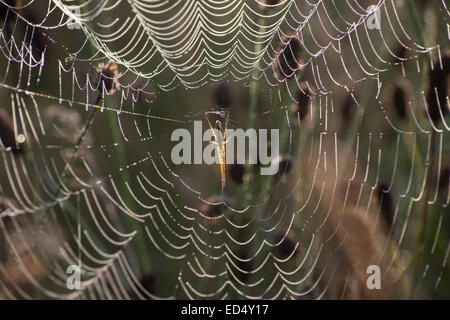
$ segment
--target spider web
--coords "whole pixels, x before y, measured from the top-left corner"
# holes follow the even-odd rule
[[[425,10],[427,37],[418,25],[418,1],[317,0],[313,1],[212,1],[66,1],[1,1],[2,32],[0,37],[2,117],[1,131],[0,222],[0,298],[111,299],[237,298],[256,299],[395,298],[448,297],[449,220],[449,158],[448,89],[432,79],[448,73],[448,5],[442,0],[436,10]],[[220,82],[232,88],[234,105],[230,112],[234,127],[279,128],[285,165],[275,177],[258,176],[257,166],[247,166],[241,182],[228,177],[224,194],[220,196],[220,172],[216,165],[175,165],[170,161],[170,133],[179,127],[191,130],[193,121],[202,119],[203,112],[220,108],[209,96]],[[117,63],[119,74],[102,79],[120,84],[114,93],[95,80],[100,64]],[[381,266],[383,291],[367,290],[367,268],[371,265]],[[72,290],[67,287],[67,266],[81,267],[81,289]],[[378,28],[371,28],[375,12],[379,12]]]

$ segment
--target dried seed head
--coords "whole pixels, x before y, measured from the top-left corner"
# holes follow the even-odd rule
[[[433,68],[430,72],[429,77],[429,85],[427,95],[427,100],[429,113],[431,118],[436,125],[441,118],[440,113],[442,112],[443,116],[449,113],[449,109],[450,107],[447,103],[447,98],[449,94],[450,56],[450,51],[447,51],[442,57],[442,68],[439,60],[435,61]]]
[[[236,163],[231,165],[228,171],[231,180],[239,184],[242,184],[245,171],[245,165]]]
[[[21,136],[16,137],[13,127],[12,120],[7,113],[7,112],[0,108],[0,139],[6,149],[12,151],[16,155],[22,154],[23,150],[19,146],[21,142]]]
[[[389,190],[389,185],[386,183],[381,183],[377,188],[377,197],[378,201],[381,205],[381,214],[384,220],[389,227],[393,226],[395,211],[394,206],[394,202],[393,198],[391,194],[385,191]]]
[[[286,43],[279,54],[276,60],[276,67],[278,75],[284,77],[289,78],[295,75],[296,72],[302,63],[301,53],[302,51],[302,45],[297,37],[283,39],[283,43]]]
[[[334,194],[336,184],[327,183],[332,179],[333,173],[329,172],[319,174],[306,172],[310,176],[314,177],[313,192],[315,198],[318,197],[320,203],[312,216],[315,225],[320,226],[318,231],[321,238],[330,239],[329,243],[324,245],[324,251],[327,255],[335,257],[339,260],[339,267],[336,272],[327,272],[324,276],[325,281],[333,281],[335,288],[344,287],[348,288],[348,279],[352,278],[357,280],[359,294],[355,298],[383,297],[390,298],[398,297],[393,289],[397,288],[397,278],[393,279],[399,270],[391,268],[393,260],[399,252],[395,242],[386,247],[385,243],[388,232],[386,223],[380,223],[371,209],[377,206],[367,206],[367,201],[363,201],[358,207],[342,206],[344,198],[341,190],[349,186],[348,174],[354,174],[354,182],[362,181],[363,177],[359,173],[355,174],[351,168],[346,168],[338,181],[338,194]],[[367,265],[376,264],[383,270],[387,270],[386,275],[383,279],[383,290],[368,290],[366,285],[367,275]],[[322,269],[328,263],[328,259],[319,259],[318,264]],[[368,191],[363,193],[367,195]]]
[[[283,257],[287,257],[291,255],[296,256],[300,254],[301,250],[300,246],[295,236],[292,232],[289,232],[286,236],[286,234],[282,232],[278,232],[280,233],[277,233],[274,240],[275,244],[279,244],[276,248],[282,255]]]
[[[313,94],[309,88],[306,82],[302,82],[300,85],[300,89],[298,91],[296,99],[297,99],[296,103],[291,106],[291,110],[297,117],[297,112],[301,121],[305,118],[309,111],[312,103],[312,98]]]
[[[94,81],[98,86],[98,90],[103,91],[103,89],[109,94],[113,94],[117,90],[119,90],[120,86],[117,80],[118,78],[118,67],[116,63],[110,60],[107,64],[101,63],[97,69],[96,77]]]
[[[229,85],[225,83],[220,83],[214,90],[214,95],[213,93],[215,104],[219,107],[223,108],[227,108],[231,107],[233,102],[231,89]]]

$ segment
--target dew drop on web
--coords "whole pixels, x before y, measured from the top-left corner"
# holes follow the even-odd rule
[[[19,134],[17,137],[17,142],[21,144],[25,142],[26,140],[25,136],[23,134]]]

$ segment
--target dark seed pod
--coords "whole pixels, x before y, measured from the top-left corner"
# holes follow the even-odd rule
[[[281,0],[261,0],[259,4],[260,9],[262,9],[268,11],[272,10],[273,8],[267,6],[273,6],[277,5],[280,1]]]
[[[407,59],[410,54],[410,50],[408,50],[405,46],[401,45],[400,45],[395,52],[395,56],[393,58],[394,62],[398,63],[402,63],[403,62]]]
[[[107,62],[109,63],[104,64],[104,63],[100,64],[96,71],[96,74],[93,81],[98,87],[98,89],[101,93],[104,89],[108,94],[112,94],[121,87],[118,82],[118,67],[116,63],[112,61]]]
[[[139,280],[140,284],[144,287],[146,291],[152,294],[155,294],[157,290],[158,284],[158,283],[157,279],[154,274],[150,273],[142,276],[141,277]]]
[[[385,183],[381,183],[377,188],[377,194],[378,202],[381,203],[381,214],[384,220],[389,227],[393,225],[395,212],[394,205],[394,201],[391,194],[389,193],[384,192],[389,189],[389,185]]]
[[[265,6],[263,5],[269,6],[273,6],[279,3],[280,0],[261,0],[260,6],[263,7]]]
[[[285,175],[289,173],[293,166],[293,164],[291,158],[288,156],[282,156],[277,159],[278,165],[278,171],[276,174],[276,176],[280,176]]]
[[[404,90],[401,86],[397,85],[395,85],[393,96],[393,104],[397,112],[397,115],[401,118],[405,118],[407,117],[406,94]]]
[[[342,105],[340,109],[341,111],[342,116],[345,120],[349,120],[353,118],[357,109],[357,106],[354,99],[350,93],[347,93],[345,97]]]
[[[407,119],[409,114],[409,109],[408,105],[413,95],[413,90],[408,80],[401,78],[395,80],[392,85],[387,86],[384,96],[383,102],[390,107],[393,107],[398,117],[402,119]]]
[[[9,116],[4,110],[0,109],[0,138],[4,147],[8,150],[12,150],[13,154],[18,155],[24,151],[19,147],[19,143],[17,141],[12,124],[12,120]]]
[[[235,273],[235,274],[238,279],[243,282],[246,283],[250,280],[251,274],[249,273],[253,268],[253,261],[252,259],[248,261],[245,261],[237,260],[236,264],[238,268],[244,271],[246,272],[243,272],[239,270]],[[246,260],[250,259],[250,256],[247,250],[248,249],[241,249],[238,255],[240,259]]]
[[[297,99],[296,103],[291,106],[291,110],[297,117],[297,112],[300,119],[301,120],[303,120],[309,112],[312,102],[312,98],[313,94],[305,82],[304,82],[300,84],[301,88],[301,91],[299,88],[297,95],[296,99]]]
[[[446,167],[441,170],[441,173],[439,181],[439,185],[440,189],[444,189],[449,187],[448,186],[450,185],[450,168],[448,167]]]
[[[236,163],[231,165],[228,171],[231,180],[239,184],[242,184],[245,171],[245,165]]]
[[[211,218],[215,218],[220,216],[221,215],[227,210],[227,206],[225,204],[226,200],[224,197],[220,196],[213,196],[207,199],[208,204],[207,202],[203,203],[200,207],[200,212],[207,216]]]
[[[0,3],[0,20],[2,20],[3,21],[6,17],[7,12],[9,7],[9,13],[10,15],[14,14],[12,10],[14,10],[17,12],[23,11],[21,9],[22,6],[23,8],[23,4],[21,0],[4,0],[3,3]],[[2,32],[5,32],[5,30],[2,30]]]
[[[277,233],[274,240],[275,244],[279,244],[276,248],[281,254],[283,257],[287,257],[293,254],[293,258],[294,257],[300,254],[301,250],[300,245],[297,245],[298,241],[297,240],[292,232],[289,232],[286,236],[284,232],[281,232]]]
[[[438,124],[441,118],[440,113],[442,112],[443,116],[447,115],[449,111],[449,107],[447,104],[447,97],[449,93],[449,85],[450,61],[450,51],[447,51],[442,57],[442,69],[439,61],[434,62],[433,70],[430,71],[429,78],[429,85],[427,95],[427,100],[429,113],[431,118],[435,124]]]
[[[229,108],[231,107],[233,102],[231,89],[229,85],[225,83],[220,83],[214,90],[214,95],[213,93],[215,103],[218,107],[225,108]]]
[[[288,40],[288,43],[284,47],[280,53],[277,59],[278,63],[277,64],[277,69],[278,75],[284,77],[289,78],[295,75],[295,73],[299,67],[302,62],[301,55],[302,50],[302,46],[300,42],[297,37],[293,37]]]

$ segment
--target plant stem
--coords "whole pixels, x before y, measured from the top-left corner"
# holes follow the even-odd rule
[[[72,152],[71,156],[67,162],[61,175],[61,180],[58,184],[57,188],[54,194],[55,197],[57,197],[61,191],[62,185],[63,182],[66,177],[69,166],[70,167],[78,153],[80,145],[81,145],[89,129],[93,122],[96,112],[98,109],[97,108],[93,108],[90,112],[88,119],[84,126],[80,135],[75,144],[74,149]],[[101,95],[100,93],[95,104],[96,105],[98,105],[101,99]]]
[[[125,216],[122,222],[126,227],[132,230],[138,231],[133,239],[136,252],[135,253],[139,262],[141,272],[150,272],[151,268],[150,261],[143,237],[143,231],[138,221]],[[108,124],[114,141],[121,141],[121,140],[117,126],[115,114],[110,112],[107,115]],[[114,161],[117,168],[125,166],[125,160],[124,156],[125,152],[122,143],[118,143],[117,147],[113,149],[115,154]],[[134,201],[125,188],[118,187],[124,196],[124,200],[130,210],[134,212]],[[122,181],[130,181],[130,178],[126,169],[119,172]]]
[[[414,266],[414,284],[411,291],[411,298],[413,298],[412,294],[414,289],[417,285],[419,274],[420,263],[422,259],[424,252],[424,247],[426,239],[426,228],[428,219],[429,211],[429,201],[431,197],[432,188],[431,184],[433,180],[434,175],[434,171],[436,135],[434,130],[431,130],[430,137],[430,155],[428,161],[428,166],[426,180],[426,187],[422,212],[421,217],[421,222],[419,234],[417,242],[417,249],[415,257]]]

